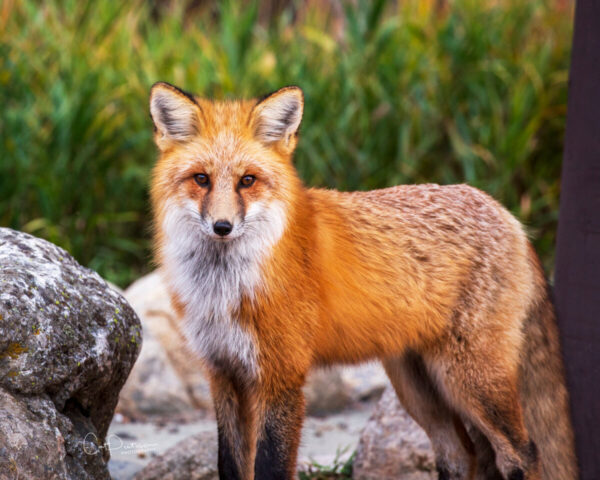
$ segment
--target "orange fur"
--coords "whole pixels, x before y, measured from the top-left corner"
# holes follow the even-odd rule
[[[189,284],[183,288],[173,263],[178,253],[173,247],[177,239],[165,232],[174,208],[195,208],[207,242],[227,242],[210,234],[210,223],[225,218],[243,233],[230,242],[245,242],[244,218],[254,205],[265,218],[281,219],[272,210],[259,210],[275,205],[283,217],[281,232],[273,226],[273,242],[268,243],[257,260],[259,280],[252,284],[242,281],[236,302],[221,309],[233,323],[231,336],[240,341],[240,355],[204,345],[215,398],[238,419],[239,435],[225,421],[220,466],[222,478],[237,478],[228,465],[227,449],[240,448],[237,464],[239,478],[250,479],[264,474],[260,452],[268,448],[280,455],[289,479],[293,475],[303,413],[300,389],[311,366],[382,359],[396,387],[412,385],[403,357],[413,351],[438,394],[435,400],[449,411],[447,422],[434,422],[436,428],[457,430],[453,435],[465,445],[465,429],[482,434],[494,447],[502,475],[508,476],[524,470],[527,478],[541,478],[535,458],[526,453],[531,438],[525,428],[518,390],[525,321],[543,286],[533,252],[520,225],[503,207],[481,191],[462,185],[442,187],[436,185],[402,186],[377,191],[348,193],[304,187],[291,161],[302,104],[301,92],[292,86],[262,100],[215,102],[188,96],[167,84],[157,84],[152,91],[151,109],[157,130],[154,138],[162,153],[153,173],[151,195],[155,218],[155,255],[169,276],[174,302],[183,317],[194,317],[190,302],[208,293]],[[447,468],[447,457],[468,457],[451,478],[471,478],[473,468],[472,449],[460,447],[453,453],[439,444],[439,472]],[[427,424],[430,412],[415,407],[425,398],[405,391],[400,397],[414,406],[416,420]],[[502,433],[489,412],[502,412],[509,434]],[[254,185],[243,189],[238,181],[247,174],[256,177]],[[210,187],[197,185],[194,174],[208,174]],[[219,321],[208,297],[201,306]],[[199,258],[194,275],[202,277],[203,259]],[[205,319],[187,318],[191,325]]]

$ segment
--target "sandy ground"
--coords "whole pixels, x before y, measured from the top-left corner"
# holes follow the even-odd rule
[[[109,469],[114,480],[129,480],[156,456],[164,452],[186,437],[202,431],[217,430],[214,420],[199,420],[191,423],[181,424],[170,423],[159,425],[152,423],[123,423],[117,415],[111,425],[107,438],[111,453]],[[351,410],[321,418],[307,417],[304,425],[298,465],[314,462],[324,465],[332,465],[336,457],[342,460],[347,459],[356,448],[361,431],[365,425],[373,408],[373,404],[361,404]]]

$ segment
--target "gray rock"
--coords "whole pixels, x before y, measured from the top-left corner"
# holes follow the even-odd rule
[[[363,401],[378,400],[382,395],[385,389],[390,383],[383,367],[379,362],[371,362],[350,367],[342,367],[340,373],[344,388],[349,398],[353,401]]]
[[[367,363],[362,365],[352,366],[337,366],[321,369],[317,368],[310,372],[304,390],[308,415],[321,416],[341,411],[360,401],[376,400],[380,398],[389,381],[380,363]]]
[[[126,379],[139,352],[141,337],[139,320],[122,296],[108,286],[99,275],[81,266],[65,251],[52,244],[23,233],[0,227],[0,393],[1,397],[0,432],[0,473],[18,472],[18,478],[83,479],[109,478],[106,466],[108,451],[103,444],[118,398],[119,391]]]
[[[318,368],[311,371],[303,388],[306,402],[306,411],[308,415],[318,416],[322,416],[342,410],[351,403],[351,398],[342,380],[340,368],[334,367],[329,368]]]
[[[203,432],[187,438],[178,443],[162,455],[151,461],[142,471],[138,472],[133,479],[137,480],[218,480],[218,471],[217,467],[218,457],[216,432]]]
[[[121,392],[117,410],[130,418],[140,419],[146,416],[157,416],[162,417],[178,415],[193,410],[194,406],[185,387],[169,361],[166,353],[162,346],[148,329],[144,333],[144,341],[142,349],[137,361]]]
[[[426,434],[406,412],[401,406],[392,387],[388,387],[384,393],[361,435],[353,467],[353,480],[394,480],[398,479],[415,480],[432,480],[438,477],[434,474],[435,462],[430,442]]]

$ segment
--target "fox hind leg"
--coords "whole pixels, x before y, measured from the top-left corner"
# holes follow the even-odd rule
[[[488,440],[494,451],[497,468],[506,480],[538,480],[540,477],[536,446],[530,439],[524,424],[523,415],[518,392],[517,375],[508,368],[500,356],[478,354],[463,351],[460,356],[450,351],[444,358],[428,359],[428,370],[432,371],[441,392],[448,402],[467,421]],[[474,438],[477,444],[483,444],[481,439]],[[481,473],[475,478],[484,478]]]
[[[467,423],[466,428],[475,448],[476,456],[476,464],[477,466],[474,480],[504,480],[496,465],[495,453],[489,441],[481,431],[468,422]]]
[[[383,364],[400,401],[411,416],[425,431],[431,440],[436,459],[436,466],[440,480],[464,480],[471,479],[475,468],[475,460],[473,446],[459,417],[448,405],[438,392],[436,387],[427,372],[422,358],[414,352],[409,352],[401,356],[385,359]]]

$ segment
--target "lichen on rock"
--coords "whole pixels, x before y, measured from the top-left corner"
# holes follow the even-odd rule
[[[108,451],[102,447],[121,389],[137,357],[141,344],[141,329],[139,319],[123,297],[115,291],[96,273],[79,265],[67,252],[48,242],[7,228],[0,228],[0,397],[0,472],[18,474],[18,478],[109,478],[106,466]]]

